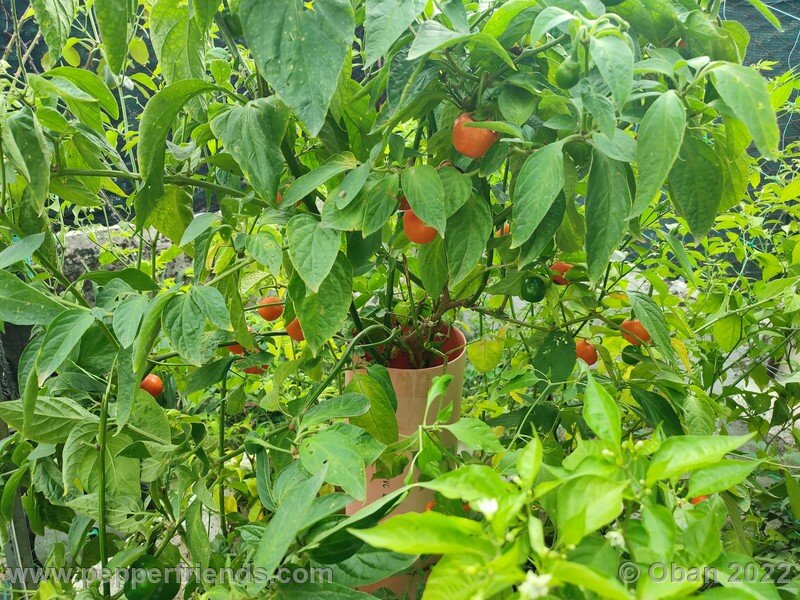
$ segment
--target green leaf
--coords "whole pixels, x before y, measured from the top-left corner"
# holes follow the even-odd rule
[[[591,89],[581,92],[581,100],[589,111],[598,127],[601,136],[613,140],[617,124],[615,109],[614,105],[609,98],[596,92]]]
[[[333,571],[332,580],[349,587],[353,588],[381,581],[393,574],[407,570],[419,557],[415,555],[407,555],[386,550],[373,548],[365,544],[356,554],[333,565],[328,565]],[[296,596],[286,596],[287,600],[297,600]],[[319,596],[312,596],[308,600],[317,600]]]
[[[242,106],[236,105],[214,118],[211,124],[212,131],[240,166],[244,175],[260,197],[270,204],[274,205],[284,164],[281,146],[289,121],[289,113],[285,106],[275,97],[257,99]]]
[[[586,248],[589,278],[593,282],[601,281],[611,255],[618,245],[626,228],[626,219],[631,209],[631,195],[626,172],[623,163],[607,158],[597,150],[592,151],[592,161],[586,195]]]
[[[518,265],[521,269],[538,259],[541,254],[549,245],[560,231],[566,213],[567,205],[564,193],[561,191],[529,239],[521,245],[518,260]],[[582,247],[582,234],[577,238]],[[574,207],[574,202],[569,203]],[[559,247],[563,248],[559,243]]]
[[[512,238],[512,248],[520,246],[530,238],[538,226],[545,218],[565,183],[562,144],[557,142],[536,151],[526,159],[515,184],[511,232]]]
[[[667,435],[681,435],[685,434],[680,419],[671,404],[660,394],[636,387],[632,387],[631,392],[635,400],[641,407],[643,411],[645,421],[653,427],[661,426],[663,432]],[[683,408],[686,412],[690,400],[689,398]]]
[[[729,314],[714,322],[711,328],[714,339],[718,344],[722,352],[731,352],[743,341],[745,333],[744,328],[744,322],[741,316],[737,314]]]
[[[298,429],[302,431],[307,429],[336,419],[357,417],[364,414],[370,410],[370,402],[367,397],[359,393],[346,393],[340,396],[328,399],[321,400],[318,404],[310,408],[305,414]]]
[[[110,70],[115,74],[119,74],[122,70],[125,59],[128,53],[128,38],[129,2],[117,0],[95,0],[94,5],[95,17],[100,36],[105,57]]]
[[[784,475],[784,480],[786,488],[789,506],[795,519],[800,520],[800,484],[791,472],[787,470]]]
[[[182,238],[187,228],[193,219],[192,197],[183,187],[167,185],[162,196],[157,202],[146,223],[146,227],[152,227],[162,234],[174,244],[179,245]]]
[[[85,273],[79,277],[79,280],[87,280],[92,281],[102,286],[108,285],[110,282],[118,279],[124,282],[134,290],[145,292],[155,291],[159,290],[159,286],[147,274],[136,268],[130,267],[119,271],[97,271]]]
[[[291,279],[289,286],[290,296],[303,329],[308,346],[316,353],[344,324],[352,298],[352,269],[345,255],[341,252],[336,255],[334,264],[325,280],[321,283],[318,293],[308,292],[299,276]]]
[[[112,320],[112,328],[121,347],[126,348],[130,347],[134,341],[140,325],[148,306],[148,300],[145,296],[139,295],[132,295],[120,301],[115,308]]]
[[[203,522],[203,507],[202,503],[199,499],[195,499],[189,506],[186,511],[186,532],[185,539],[187,547],[194,563],[200,568],[207,568],[211,557],[211,549],[207,532],[206,527]]]
[[[3,518],[5,525],[11,520],[13,507],[17,498],[19,497],[17,493],[23,477],[25,476],[30,466],[30,462],[24,462],[4,483],[0,500],[0,514]]]
[[[326,477],[328,467],[324,466],[310,478],[296,486],[292,490],[280,504],[277,511],[270,520],[260,542],[253,559],[254,565],[262,569],[271,576],[282,561],[287,551],[305,522],[308,513]]]
[[[391,46],[408,28],[425,7],[427,0],[366,0],[365,39],[366,44],[365,59],[365,66],[371,66],[380,58],[386,55]]]
[[[543,455],[543,447],[542,443],[534,429],[533,436],[526,446],[518,453],[516,464],[517,471],[524,487],[530,488],[534,483],[542,465]]]
[[[365,413],[351,418],[350,422],[368,432],[376,439],[385,444],[390,444],[396,442],[398,438],[398,425],[394,407],[386,391],[380,382],[367,373],[356,372],[345,390],[366,398],[369,402],[369,410]]]
[[[698,436],[689,435],[671,437],[664,441],[653,456],[646,477],[646,485],[651,485],[660,479],[668,479],[679,476],[687,472],[712,465],[720,461],[726,454],[739,447],[749,440],[753,435],[739,436]]]
[[[442,425],[443,428],[448,430],[461,442],[470,449],[486,451],[495,453],[503,451],[503,447],[498,440],[491,427],[482,421],[474,418],[463,418],[451,424]]]
[[[198,213],[194,217],[185,230],[178,245],[183,246],[189,244],[199,237],[204,233],[216,225],[221,218],[217,213]]]
[[[634,313],[651,336],[657,347],[666,359],[674,362],[676,358],[675,352],[671,344],[668,324],[664,315],[660,307],[648,296],[640,292],[631,291],[627,295]]]
[[[343,153],[330,158],[317,168],[302,176],[295,180],[284,195],[281,202],[287,206],[291,206],[306,197],[335,176],[348,170],[354,169],[357,165],[355,158],[351,153]]]
[[[37,233],[18,240],[0,252],[0,269],[4,269],[21,261],[27,261],[37,251],[44,241],[45,237],[45,233]]]
[[[440,554],[462,553],[492,556],[496,550],[489,540],[484,537],[482,527],[479,522],[459,517],[447,516],[431,511],[423,513],[407,513],[394,516],[374,528],[360,530],[354,529],[348,530],[354,535],[374,547],[387,549],[408,554]],[[408,531],[413,531],[415,535],[409,535]]]
[[[195,20],[191,18],[189,11],[182,0],[156,0],[153,4],[150,17],[150,38],[167,84],[194,78],[200,79],[204,74],[204,51],[203,36],[199,29]]]
[[[619,408],[616,402],[606,389],[597,383],[588,367],[586,371],[587,379],[583,411],[583,417],[587,424],[599,438],[610,443],[615,449],[621,445],[621,425]]]
[[[453,167],[441,167],[438,172],[444,190],[445,208],[445,213],[448,218],[457,212],[467,201],[471,195],[472,191],[472,183],[470,178]]]
[[[303,123],[312,136],[316,136],[322,128],[347,55],[351,47],[355,21],[353,9],[350,0],[315,0],[312,8],[301,0],[282,0],[271,4],[258,0],[241,0],[239,7],[239,13],[245,36],[260,73]]]
[[[97,101],[102,109],[110,116],[115,119],[119,117],[119,111],[117,100],[102,78],[93,72],[85,69],[65,66],[61,66],[46,71],[43,75],[46,77],[53,77],[66,79]]]
[[[499,338],[483,336],[485,337],[470,343],[467,348],[467,355],[470,362],[479,373],[486,373],[495,369],[501,362],[503,355],[503,343]]]
[[[81,337],[95,321],[94,315],[86,309],[72,309],[63,312],[56,317],[48,327],[38,354],[36,367],[38,375],[38,384],[40,388],[44,383],[61,365],[70,353],[80,342]]]
[[[421,487],[433,490],[450,499],[460,499],[470,503],[485,499],[500,499],[510,493],[510,485],[495,471],[486,465],[468,464],[446,473],[433,480],[420,483]]]
[[[102,206],[102,202],[95,193],[82,184],[77,178],[70,178],[52,177],[50,180],[50,192],[65,202],[76,206],[85,207],[92,207],[96,208]]]
[[[559,561],[548,566],[547,572],[554,577],[554,584],[567,583],[594,593],[603,599],[612,600],[629,600],[631,596],[627,589],[614,577],[607,576],[588,566],[575,562]]]
[[[429,165],[418,165],[402,171],[401,184],[402,190],[415,214],[427,225],[434,228],[444,237],[447,220],[445,201],[445,193],[441,178],[435,168]]]
[[[623,493],[629,482],[614,481],[593,475],[583,475],[570,480],[559,487],[557,495],[556,523],[560,542],[564,544],[577,544],[587,535],[610,523],[620,515],[623,509]]]
[[[438,236],[431,243],[423,245],[418,249],[417,256],[419,275],[425,289],[431,297],[435,298],[439,297],[447,281],[449,272],[448,268],[446,247],[445,240]]]
[[[574,369],[576,362],[575,342],[571,336],[561,331],[548,333],[542,341],[533,362],[534,371],[536,376],[541,378],[553,385],[560,385],[568,380]]]
[[[32,195],[36,202],[37,214],[41,214],[44,208],[44,202],[49,191],[50,171],[50,153],[40,125],[34,113],[28,107],[24,107],[7,118],[2,130],[2,140],[4,154],[28,183]]]
[[[129,422],[133,428],[145,433],[153,441],[162,444],[169,444],[172,440],[172,435],[167,414],[155,398],[143,390],[137,390],[134,398]],[[119,411],[117,411],[117,424],[119,424]]]
[[[371,174],[371,162],[365,162],[349,172],[343,177],[342,181],[328,196],[328,201],[333,201],[337,209],[341,210],[344,209],[353,202],[364,187]]]
[[[193,17],[196,22],[198,27],[203,35],[207,33],[214,22],[220,4],[219,0],[190,0],[191,11]]]
[[[678,155],[683,139],[686,126],[686,111],[680,98],[674,90],[669,90],[656,100],[646,112],[638,131],[637,160],[639,176],[637,182],[636,194],[630,218],[640,216],[651,202],[658,195]]]
[[[686,220],[693,234],[699,237],[705,236],[713,225],[721,200],[723,186],[722,175],[722,167],[713,150],[698,135],[687,134],[684,138],[678,158],[669,174],[670,193],[677,210]]]
[[[260,264],[266,266],[274,277],[280,276],[283,256],[281,242],[277,239],[277,235],[273,230],[267,229],[248,235],[245,242],[245,247],[248,253]]]
[[[554,28],[575,18],[573,14],[557,6],[545,6],[537,15],[534,21],[530,34],[531,41],[535,43],[539,41],[547,32]]]
[[[483,46],[495,54],[511,67],[515,68],[510,56],[500,43],[492,36],[481,33],[467,33],[450,30],[437,21],[430,20],[425,22],[418,28],[415,38],[408,55],[408,60],[414,60],[436,50],[440,50],[460,43],[475,43]]]
[[[696,286],[697,284],[694,273],[694,267],[682,243],[671,233],[666,231],[662,231],[661,234],[667,242],[688,281]]]
[[[687,494],[689,498],[703,495],[708,495],[732,488],[740,483],[745,479],[760,465],[762,461],[745,461],[723,460],[716,464],[694,471],[689,478],[689,488]]]
[[[200,94],[217,89],[214,85],[199,80],[189,79],[168,85],[153,96],[146,105],[140,119],[138,151],[139,168],[143,183],[134,200],[137,228],[142,228],[164,192],[163,177],[168,133],[176,116],[190,99]]]
[[[72,24],[78,13],[79,4],[77,0],[32,0],[31,4],[33,9],[34,15],[40,27],[54,63],[61,55],[64,47],[70,35]]]
[[[496,7],[487,21],[483,29],[483,32],[497,38],[501,36],[506,31],[513,20],[524,10],[537,5],[537,0],[511,0]],[[532,41],[538,41],[538,38]]]
[[[779,20],[766,4],[760,0],[747,0],[750,5],[757,9],[762,16],[775,27],[776,30],[783,31]]]
[[[302,214],[294,217],[288,222],[287,231],[290,258],[297,272],[311,291],[315,293],[319,291],[321,285],[328,275],[337,257],[341,239],[340,232],[333,229],[325,228],[319,220],[310,214]]]
[[[606,35],[602,37],[590,37],[590,55],[602,76],[610,88],[619,112],[621,112],[630,94],[633,82],[633,75],[634,57],[630,46],[621,38],[614,35]]]
[[[199,306],[203,314],[214,326],[222,330],[233,331],[233,327],[231,323],[231,319],[223,296],[216,288],[202,285],[195,285],[190,289],[189,294],[190,298]]]
[[[363,456],[353,442],[346,436],[334,430],[325,430],[302,440],[300,447],[300,460],[304,468],[311,473],[324,472],[327,466],[326,481],[343,489],[345,493],[360,501],[364,500],[366,493],[366,476]]]
[[[383,226],[396,211],[397,205],[397,197],[399,190],[399,177],[395,172],[384,176],[369,190],[364,209],[362,225],[362,234],[364,238],[380,230]]]
[[[492,216],[488,205],[484,200],[475,195],[471,195],[467,201],[447,222],[448,235],[445,239],[446,253],[451,285],[455,286],[467,277],[483,255],[486,247],[486,243],[492,233]]]
[[[316,581],[305,583],[290,582],[277,584],[274,588],[275,600],[377,600],[377,597],[340,584],[335,576],[337,583]]]
[[[67,439],[71,430],[79,423],[86,422],[95,424],[99,422],[99,418],[69,398],[60,398],[45,396],[40,396],[35,403],[33,417],[30,421],[30,426],[25,430],[23,404],[21,400],[7,401],[0,403],[0,418],[14,428],[21,431],[26,431],[26,435],[29,439],[41,443],[57,444],[64,443]]]
[[[175,294],[174,290],[153,298],[150,302],[133,346],[132,365],[134,375],[135,374],[134,382],[137,387],[145,370],[147,362],[148,355],[154,344],[157,338],[161,328],[162,312],[166,304],[171,301]]]
[[[172,298],[164,308],[162,316],[162,327],[167,337],[181,356],[191,363],[198,366],[202,364],[202,335],[205,323],[204,313],[191,294],[181,294]]]
[[[779,133],[775,112],[772,106],[765,79],[753,68],[731,63],[720,63],[713,68],[711,75],[714,86],[722,99],[731,109],[736,117],[746,125],[759,151],[768,158],[776,158],[779,140]]]

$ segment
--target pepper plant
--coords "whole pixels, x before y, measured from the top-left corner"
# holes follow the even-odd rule
[[[715,387],[750,325],[747,353],[765,348],[790,367],[796,321],[797,232],[787,233],[768,289],[752,288],[770,318],[772,340],[761,341],[745,295],[725,294],[724,260],[702,263],[721,249],[719,230],[755,218],[749,193],[765,160],[781,158],[775,112],[797,87],[790,76],[768,84],[756,68],[742,66],[749,38],[741,24],[720,18],[719,4],[669,0],[445,1],[379,0],[37,1],[13,19],[16,33],[32,18],[40,30],[31,48],[18,32],[6,57],[0,109],[1,192],[0,321],[33,329],[18,367],[19,398],[0,404],[0,417],[15,430],[2,444],[4,472],[0,513],[7,522],[18,493],[34,533],[55,529],[69,534],[47,557],[49,566],[145,566],[257,567],[271,577],[281,568],[331,567],[334,583],[184,579],[184,597],[363,597],[352,589],[416,567],[416,554],[445,554],[430,573],[424,597],[649,597],[693,595],[700,584],[652,588],[614,573],[623,559],[640,568],[656,563],[723,568],[754,552],[735,525],[738,546],[720,537],[726,515],[740,515],[734,491],[760,463],[724,458],[747,441],[716,430]],[[399,436],[394,411],[398,402],[386,369],[443,366],[459,348],[448,347],[447,327],[453,323],[478,337],[470,346],[469,415],[451,424],[447,413],[409,437]],[[348,517],[341,509],[365,495],[367,466],[383,476],[397,476],[410,461],[422,475],[419,484],[439,493],[433,511],[381,521],[402,498],[406,487]],[[63,266],[69,228],[82,229],[100,248],[101,267],[68,277]],[[39,585],[39,597],[111,597],[118,590],[99,582],[83,590],[53,577]],[[707,303],[692,316],[677,304],[664,279],[686,278]],[[754,591],[729,576],[724,593],[775,597],[770,583]],[[780,464],[782,490],[796,508],[800,489],[788,466]],[[706,330],[725,340],[727,356],[704,353]],[[762,444],[770,430],[751,406],[749,426]],[[346,384],[343,371],[356,365],[365,369]],[[445,390],[447,375],[432,388],[431,403]],[[34,63],[31,50],[43,42],[48,52]],[[599,363],[596,379],[575,366]],[[110,235],[92,223],[118,221]],[[676,333],[697,335],[697,345],[682,343]],[[448,446],[444,432],[459,438],[460,452]],[[789,414],[797,398],[782,396]],[[765,191],[761,203],[779,204]]]

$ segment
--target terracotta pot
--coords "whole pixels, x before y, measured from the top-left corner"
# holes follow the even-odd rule
[[[428,392],[434,377],[449,373],[453,377],[445,395],[435,401],[428,412],[428,424],[432,424],[441,409],[452,403],[453,407],[449,423],[459,419],[461,411],[461,403],[466,365],[466,339],[463,333],[455,327],[451,327],[449,336],[442,346],[443,351],[449,353],[446,369],[443,364],[423,369],[387,368],[397,397],[397,417],[399,434],[404,437],[416,433],[424,418]],[[389,589],[399,597],[417,600],[419,587],[426,581],[431,566],[436,563],[439,557],[428,557],[419,560],[409,572],[393,576],[371,585],[359,587],[361,591],[369,593],[382,588]],[[409,467],[400,475],[391,479],[379,478],[373,479],[375,468],[367,467],[367,492],[365,502],[353,502],[346,509],[346,514],[352,515],[365,506],[402,487]],[[413,487],[404,501],[388,516],[409,512],[423,512],[434,496],[432,491]],[[445,443],[455,446],[455,439],[451,436],[444,436]],[[346,373],[345,379],[349,384],[353,371]]]
[[[424,418],[428,392],[434,377],[449,373],[453,378],[445,395],[435,401],[428,412],[428,424],[432,424],[441,409],[449,404],[453,405],[450,422],[458,420],[461,410],[461,402],[466,364],[466,339],[463,333],[455,327],[451,327],[449,338],[443,345],[443,349],[450,352],[446,368],[442,365],[421,369],[387,368],[396,393],[398,404],[396,414],[400,436],[408,436],[416,433]],[[392,479],[377,478],[372,480],[375,471],[373,467],[367,467],[367,493],[365,502],[354,502],[347,507],[347,514],[352,515],[365,506],[402,487],[407,471]],[[414,488],[392,514],[411,512],[423,512],[427,503],[433,499],[433,491]],[[347,383],[352,377],[352,372],[347,372],[346,377]]]

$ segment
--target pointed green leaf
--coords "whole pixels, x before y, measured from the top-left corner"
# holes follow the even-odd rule
[[[660,192],[680,150],[686,125],[686,111],[681,100],[674,90],[670,90],[658,97],[645,114],[638,132],[637,157],[638,174],[636,194],[630,218],[638,217]]]
[[[631,194],[625,169],[623,163],[608,158],[594,149],[586,196],[586,248],[589,278],[593,283],[601,280],[612,253],[617,247],[626,228],[626,220],[631,207]]]
[[[52,321],[48,327],[38,354],[36,368],[38,375],[38,384],[40,388],[44,383],[61,365],[70,353],[79,343],[82,336],[95,321],[94,315],[86,309],[71,309],[60,314]]]
[[[211,123],[212,131],[240,166],[244,175],[258,195],[268,203],[273,204],[277,196],[279,183],[284,163],[281,146],[288,125],[289,113],[285,106],[275,97],[257,99],[242,106],[235,106],[215,117]]]
[[[347,55],[351,48],[355,23],[354,12],[350,0],[315,0],[312,6],[302,0],[283,0],[265,3],[261,0],[242,0],[239,5],[239,13],[246,39],[260,73],[304,124],[312,136],[317,135],[322,128]]]
[[[341,238],[339,231],[333,229],[325,228],[319,220],[310,214],[302,214],[294,217],[288,222],[287,231],[290,258],[295,268],[312,293],[318,292],[321,284],[328,275],[337,257]]]
[[[529,239],[547,214],[564,185],[563,146],[559,141],[538,150],[526,159],[515,184],[514,193],[513,214],[511,223],[512,247],[519,247]]]

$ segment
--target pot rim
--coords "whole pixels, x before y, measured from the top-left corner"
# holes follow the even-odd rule
[[[448,340],[454,335],[460,336],[461,343],[456,348],[461,349],[456,356],[441,365],[423,368],[407,368],[385,367],[391,373],[399,373],[432,374],[447,373],[450,366],[465,359],[466,357],[467,341],[465,333],[454,325],[448,325],[450,332],[450,336],[448,336]]]

